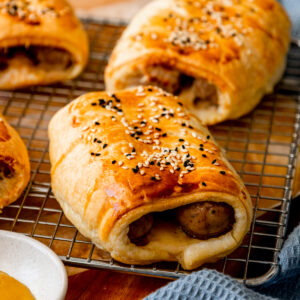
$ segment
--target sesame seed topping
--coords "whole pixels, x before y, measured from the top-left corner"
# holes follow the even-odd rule
[[[220,174],[225,175],[227,173],[224,171],[220,171]]]
[[[114,160],[113,159],[112,164],[115,164],[116,162],[116,160]]]
[[[206,187],[208,185],[204,182],[202,182],[202,185]]]

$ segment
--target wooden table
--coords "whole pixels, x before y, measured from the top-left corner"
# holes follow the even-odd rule
[[[114,300],[141,299],[152,292],[168,283],[168,280],[119,273],[103,270],[88,270],[72,268],[67,268],[69,275],[69,285],[66,300],[91,300],[95,299],[99,300],[104,299]],[[69,0],[76,10],[76,13],[80,16],[88,16],[100,18],[122,19],[127,21],[131,19],[138,9],[139,9],[151,0],[85,0]],[[300,201],[298,201],[296,211],[300,209]],[[299,219],[293,222],[295,226],[299,220]],[[300,186],[300,177],[299,180],[295,180]],[[298,186],[293,190],[299,190]]]

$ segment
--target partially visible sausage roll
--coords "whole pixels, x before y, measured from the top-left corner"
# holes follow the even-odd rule
[[[258,103],[265,94],[271,92],[283,73],[290,40],[290,23],[287,15],[278,1],[274,0],[163,0],[155,0],[150,3],[137,14],[121,37],[112,54],[105,72],[105,79],[106,89],[110,91],[141,85],[153,84],[160,87],[167,91],[180,96],[185,103],[205,124],[210,125],[218,123],[228,119],[235,119],[251,111]]]
[[[17,199],[23,191],[27,184],[29,180],[30,176],[30,165],[27,150],[23,142],[18,134],[4,119],[0,114],[0,210]]]
[[[45,0],[41,1],[31,0],[24,1],[6,0],[0,0],[0,7],[0,89],[14,89],[34,85],[49,84],[54,82],[63,81],[73,78],[79,75],[85,66],[87,61],[89,50],[87,36],[82,27],[81,23],[76,17],[70,5],[64,0]]]
[[[91,93],[80,97],[56,113],[49,125],[51,171],[52,189],[65,214],[83,235],[87,236],[98,246],[110,252],[112,257],[124,263],[143,264],[160,261],[179,261],[185,269],[193,269],[206,262],[215,261],[231,252],[239,246],[250,226],[252,215],[252,207],[249,195],[242,181],[226,159],[207,129],[192,115],[188,113],[178,98],[171,95],[158,88],[149,86],[121,91],[112,94],[105,92]]]

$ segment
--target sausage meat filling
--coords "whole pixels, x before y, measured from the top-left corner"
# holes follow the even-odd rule
[[[145,85],[149,85],[149,84],[157,86],[184,99],[192,105],[192,104],[197,107],[206,109],[210,107],[218,107],[218,96],[217,87],[203,78],[194,78],[183,73],[166,65],[153,65],[148,67],[143,71],[136,73],[127,79],[127,86]]]
[[[69,68],[73,65],[73,60],[69,52],[62,49],[43,46],[31,46],[27,47],[17,46],[15,47],[8,47],[10,48],[0,50],[0,72],[4,71],[9,67],[13,60],[18,59],[23,62],[26,61],[30,64],[34,66],[39,66],[44,69],[48,70],[65,70]]]
[[[225,203],[221,203],[210,201],[203,202],[198,202],[183,206],[176,209],[160,213],[154,213],[146,215],[137,220],[129,225],[129,231],[128,236],[131,242],[139,246],[145,245],[148,243],[147,236],[150,232],[155,221],[154,216],[157,214],[163,214],[165,215],[164,219],[172,217],[175,218],[177,213],[177,222],[185,233],[189,236],[196,239],[205,240],[223,235],[231,230],[235,221],[234,212],[233,208],[229,205]]]
[[[10,165],[3,161],[0,161],[0,180],[2,180],[6,178],[10,178],[14,175],[14,171],[13,169]]]
[[[177,214],[178,220],[184,232],[191,237],[200,239],[205,240],[213,237],[217,237],[226,233],[231,230],[235,220],[234,217],[234,212],[232,207],[225,203],[219,203],[209,201],[203,202],[195,203],[181,207],[177,210]]]
[[[129,225],[129,229],[128,236],[131,242],[135,244],[140,246],[144,245],[148,243],[147,239],[147,235],[151,230],[154,222],[152,214],[148,214],[143,216],[139,219]]]

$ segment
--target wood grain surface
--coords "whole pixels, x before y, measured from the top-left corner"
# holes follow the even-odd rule
[[[114,300],[141,299],[169,282],[168,280],[140,276],[136,275],[126,274],[103,270],[87,270],[67,267],[69,278],[69,285],[66,300],[91,300],[95,299],[99,300],[104,299]],[[151,0],[69,0],[76,10],[77,15],[82,16],[86,16],[100,18],[106,18],[129,21],[140,8]],[[300,189],[300,177],[295,182],[294,190],[297,193]]]
[[[134,275],[131,275],[102,270],[92,270],[69,277],[69,285],[66,300],[101,300],[107,299],[112,300],[116,299],[121,300],[125,300],[142,299],[153,291],[167,284],[169,281],[161,279]]]

